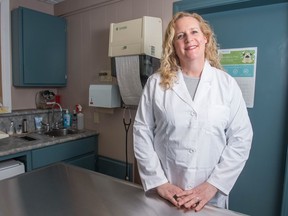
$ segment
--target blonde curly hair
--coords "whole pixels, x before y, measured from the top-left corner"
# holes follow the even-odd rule
[[[204,20],[201,16],[195,13],[179,12],[173,16],[172,21],[170,21],[166,30],[162,48],[163,48],[162,53],[161,64],[159,69],[161,76],[161,81],[160,85],[165,89],[168,89],[172,87],[176,79],[176,73],[180,68],[180,62],[175,50],[174,45],[175,29],[175,25],[176,21],[184,17],[193,17],[199,22],[200,28],[203,33],[207,39],[207,43],[205,49],[205,59],[207,59],[212,66],[217,68],[222,69],[222,67],[220,63],[220,59],[218,55],[218,45],[213,31],[208,22]]]

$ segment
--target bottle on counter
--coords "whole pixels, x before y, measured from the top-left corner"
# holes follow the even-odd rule
[[[73,129],[77,129],[77,114],[75,109],[74,108],[72,118],[72,122],[71,126]]]
[[[27,133],[28,132],[27,125],[27,119],[23,119],[22,126],[22,133]]]
[[[77,106],[76,104],[77,116],[77,129],[79,130],[83,130],[84,128],[84,114],[82,112],[82,107],[79,103]]]
[[[9,136],[10,135],[13,135],[15,132],[15,128],[13,120],[12,122],[11,120],[10,125],[8,131]]]
[[[69,113],[69,112],[68,108],[65,112],[64,116],[63,117],[63,124],[64,128],[66,128],[70,127],[70,119],[71,121],[70,117],[71,117]]]
[[[16,130],[16,134],[22,134],[22,126],[23,125],[19,124]]]

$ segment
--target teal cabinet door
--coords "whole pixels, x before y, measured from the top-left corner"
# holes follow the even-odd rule
[[[42,148],[32,150],[31,156],[32,160],[32,169],[35,169],[59,162],[65,162],[93,170],[95,170],[97,150],[98,144],[98,139],[96,135],[91,137],[85,138],[49,146]]]
[[[67,45],[66,44],[66,20],[63,18],[54,16],[22,7],[20,7],[12,11],[11,21],[12,25],[12,61],[13,83],[14,86],[66,86],[67,81],[66,66]]]
[[[72,160],[64,161],[64,162],[77,166],[87,169],[95,171],[96,169],[96,155],[94,154],[89,154],[81,157],[70,159]]]

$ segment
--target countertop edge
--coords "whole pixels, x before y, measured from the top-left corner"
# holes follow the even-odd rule
[[[93,136],[97,136],[100,134],[96,131],[89,130],[85,130],[79,133],[58,137],[50,137],[46,135],[42,134],[34,133],[23,134],[0,139],[0,157],[6,156],[23,152],[41,148],[49,146],[63,143],[84,138],[87,138]],[[36,139],[32,141],[28,141],[22,138],[26,136]]]

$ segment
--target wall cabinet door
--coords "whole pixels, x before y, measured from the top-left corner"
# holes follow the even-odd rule
[[[63,18],[54,16],[29,9],[20,7],[12,11],[11,24],[12,22],[12,62],[13,84],[15,86],[65,86],[67,81],[66,66],[66,20]]]

